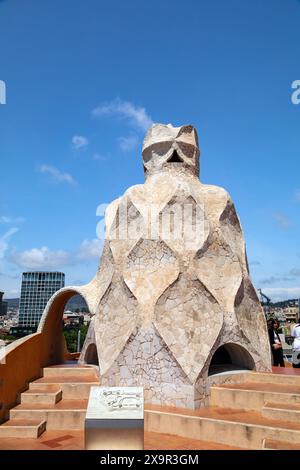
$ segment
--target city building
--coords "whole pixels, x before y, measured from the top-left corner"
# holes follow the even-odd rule
[[[85,315],[77,313],[79,314],[74,313],[71,311],[65,311],[63,315],[63,321],[64,327],[68,328],[69,327],[79,326],[83,324],[84,322],[84,316]]]
[[[286,321],[292,322],[296,322],[298,317],[299,312],[298,310],[298,306],[294,305],[296,306],[290,306],[286,308],[284,314],[285,312]]]
[[[22,276],[22,281],[20,302],[19,309],[19,327],[37,327],[45,307],[51,296],[65,285],[65,274],[61,272],[25,272]]]
[[[273,317],[278,319],[282,323],[294,323],[298,320],[299,314],[299,299],[291,299],[289,300],[283,301],[272,304],[269,317]]]
[[[1,311],[0,315],[2,316],[6,316],[7,314],[8,306],[8,302],[4,301],[2,301]]]
[[[4,292],[0,292],[0,316],[4,316],[8,314],[7,313],[8,303],[5,301],[3,299]]]

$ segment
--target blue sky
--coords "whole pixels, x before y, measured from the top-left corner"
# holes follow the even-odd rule
[[[178,125],[191,123],[197,128],[201,147],[200,179],[205,183],[220,185],[229,191],[235,203],[244,229],[253,281],[274,299],[300,296],[300,180],[300,107],[291,102],[292,82],[300,78],[299,56],[300,32],[300,2],[296,0],[185,0],[118,1],[84,0],[0,0],[0,80],[6,81],[7,103],[0,106],[0,154],[1,158],[0,211],[0,290],[6,291],[6,297],[16,297],[20,288],[20,272],[30,269],[57,269],[65,271],[67,284],[87,282],[94,274],[98,265],[99,243],[96,238],[96,207],[121,195],[128,186],[143,182],[141,143],[146,129],[152,121]]]

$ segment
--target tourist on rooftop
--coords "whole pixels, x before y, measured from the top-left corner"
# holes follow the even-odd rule
[[[299,317],[297,322],[292,331],[292,336],[294,337],[293,346],[293,367],[296,368],[300,368],[300,317]]]
[[[270,343],[272,352],[273,363],[273,367],[274,366],[286,367],[284,362],[282,344],[279,336],[278,329],[280,325],[279,324],[278,320],[274,319],[273,318],[270,322],[270,326],[268,330],[269,334]]]

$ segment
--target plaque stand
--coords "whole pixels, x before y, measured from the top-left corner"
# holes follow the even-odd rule
[[[144,444],[144,410],[143,387],[91,387],[87,411],[85,421],[85,449],[90,450],[143,450]]]

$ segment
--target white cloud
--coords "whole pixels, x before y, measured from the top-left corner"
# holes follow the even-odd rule
[[[8,291],[5,294],[5,299],[12,298],[16,298],[20,296],[20,290],[16,289],[12,289]]]
[[[116,99],[107,104],[102,104],[95,108],[92,112],[93,116],[97,117],[108,116],[114,116],[122,118],[127,120],[132,127],[145,131],[154,123],[146,111],[145,108],[137,106],[132,103],[127,101],[123,101],[116,97]]]
[[[0,223],[3,224],[16,224],[24,222],[25,219],[22,217],[16,217],[0,216]]]
[[[280,228],[285,229],[286,229],[290,228],[291,224],[291,220],[286,216],[283,214],[279,212],[276,212],[272,214],[272,218],[276,221]]]
[[[0,238],[0,259],[3,259],[7,250],[9,245],[8,244],[9,239],[16,233],[17,233],[19,229],[15,227],[10,229],[1,237]]]
[[[10,260],[21,268],[30,269],[58,269],[65,266],[75,265],[82,262],[94,259],[99,259],[102,252],[103,245],[103,241],[98,239],[91,239],[93,240],[84,239],[81,243],[78,249],[74,252],[70,252],[63,250],[52,250],[45,246],[38,248],[33,248],[19,252],[14,250],[11,255]],[[0,251],[1,249],[1,238],[0,240]],[[6,251],[6,244],[3,251]]]
[[[44,246],[40,248],[34,248],[20,252],[14,252],[12,255],[12,259],[18,266],[22,268],[37,269],[56,269],[69,263],[69,254],[65,251],[61,250],[51,251],[48,247]]]
[[[272,302],[291,299],[300,298],[300,287],[282,288],[278,287],[278,288],[273,287],[275,288],[266,288],[264,289],[264,293],[268,295],[271,298]]]
[[[77,258],[82,261],[90,260],[92,259],[99,258],[101,254],[103,246],[103,241],[99,239],[94,239],[90,240],[87,239],[83,240],[77,252]]]
[[[44,164],[40,166],[39,171],[42,173],[50,174],[56,182],[62,183],[65,182],[71,184],[75,184],[76,182],[71,174],[64,172],[62,172],[55,167],[48,165]]]
[[[74,137],[73,135],[72,142],[73,148],[76,150],[86,147],[90,144],[89,143],[88,139],[84,136],[75,135]]]
[[[121,149],[126,152],[126,151],[130,151],[136,148],[139,142],[139,140],[137,136],[135,135],[130,135],[126,137],[120,137],[119,140],[119,144]]]

